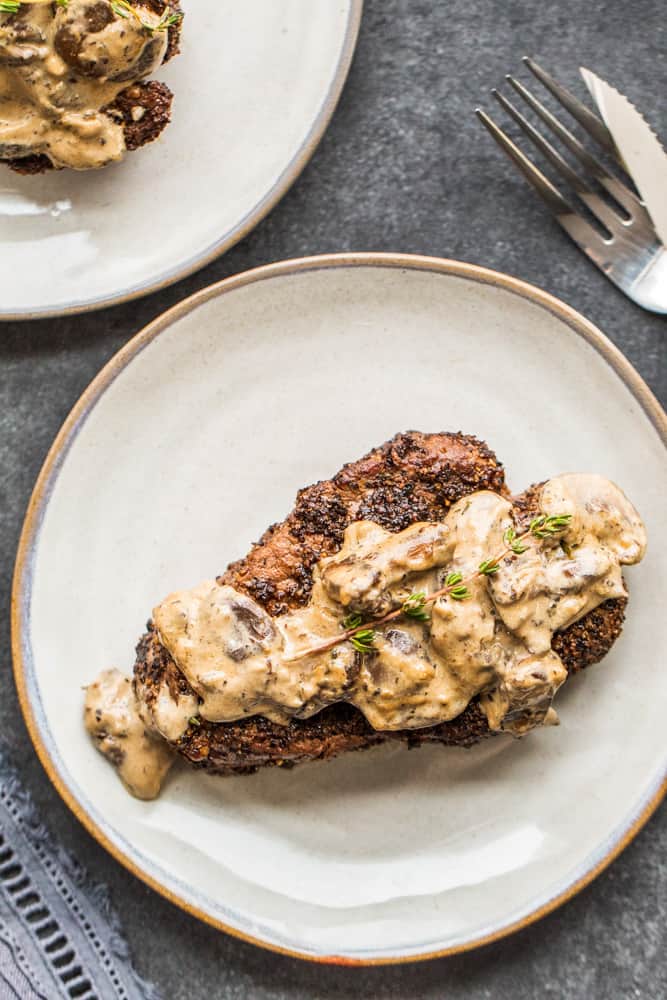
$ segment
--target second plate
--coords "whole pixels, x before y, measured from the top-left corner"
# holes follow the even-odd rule
[[[53,171],[33,177],[19,176],[0,163],[0,257],[9,264],[0,269],[0,321],[78,312],[125,301],[169,284],[202,267],[245,235],[275,204],[303,169],[327,126],[347,76],[360,22],[362,0],[279,0],[246,0],[192,0],[186,2],[181,54],[153,75],[169,85],[175,94],[172,121],[158,141],[130,155],[123,162],[95,172]]]

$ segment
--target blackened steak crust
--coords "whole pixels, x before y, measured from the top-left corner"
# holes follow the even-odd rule
[[[232,563],[219,580],[251,596],[275,617],[308,602],[312,586],[312,569],[320,558],[339,549],[344,530],[353,520],[372,519],[388,530],[398,531],[420,520],[442,520],[453,503],[467,494],[486,488],[508,496],[502,466],[484,443],[469,435],[409,432],[398,435],[358,461],[345,466],[335,477],[299,491],[295,507],[284,521],[271,527],[243,560]],[[250,772],[267,765],[291,766],[305,760],[330,758],[346,751],[364,749],[394,739],[413,747],[429,742],[468,747],[490,734],[485,717],[474,700],[458,718],[426,729],[385,732],[375,731],[357,709],[345,703],[333,704],[308,720],[294,719],[285,727],[258,716],[230,723],[200,723],[190,727],[175,747],[192,764],[218,774]],[[552,645],[571,674],[601,659],[621,632],[626,600],[610,600],[555,637]],[[151,702],[164,679],[174,694],[191,690],[151,626],[138,644],[134,681],[143,698]],[[539,489],[535,486],[514,501],[519,521],[527,520],[535,509]]]
[[[118,122],[122,122],[128,151],[133,151],[155,140],[170,121],[173,95],[167,84],[154,81],[140,81],[129,86],[118,95],[114,102],[104,109]],[[36,154],[30,156],[1,160],[17,173],[32,176],[54,168],[47,155]],[[178,20],[168,28],[168,45],[163,64],[179,53],[182,21]],[[143,5],[162,15],[168,8],[171,13],[183,14],[177,0],[143,0]],[[143,116],[136,122],[133,108],[142,108]]]
[[[347,525],[358,520],[374,520],[387,530],[397,532],[418,521],[438,521],[443,519],[452,505],[464,495],[486,489],[507,495],[503,468],[489,448],[475,437],[461,434],[426,434],[412,431],[400,434],[357,461],[344,466],[332,479],[320,482],[299,491],[294,509],[284,521],[269,528],[245,558],[231,564],[219,580],[249,595],[272,615],[277,616],[308,602],[312,586],[312,570],[319,559],[339,550]]]

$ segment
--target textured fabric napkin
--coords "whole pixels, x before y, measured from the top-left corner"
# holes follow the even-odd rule
[[[23,788],[4,749],[0,746],[0,1000],[54,1000],[61,997],[75,1000],[161,1000],[155,988],[138,977],[131,964],[128,947],[104,886],[92,883],[73,857],[55,843],[37,816],[29,796]]]

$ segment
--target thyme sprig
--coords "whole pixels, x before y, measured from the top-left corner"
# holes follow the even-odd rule
[[[465,601],[472,596],[468,585],[480,578],[494,575],[499,571],[502,560],[509,556],[519,556],[533,546],[525,544],[531,537],[540,540],[552,537],[560,532],[570,524],[572,515],[568,514],[540,515],[532,519],[527,530],[518,535],[511,525],[502,535],[506,546],[492,558],[481,562],[476,571],[464,578],[460,572],[455,571],[448,573],[441,588],[427,595],[422,591],[413,593],[397,608],[383,616],[366,623],[358,612],[350,614],[342,622],[343,632],[327,641],[301,651],[289,658],[292,662],[308,656],[327,651],[348,640],[361,655],[372,652],[378,628],[403,616],[425,622],[429,620],[428,606],[444,596],[457,601]]]

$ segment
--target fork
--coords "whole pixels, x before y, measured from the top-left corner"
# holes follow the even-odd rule
[[[582,166],[585,176],[573,168],[556,147],[537,130],[509,99],[496,89],[492,89],[493,96],[574,192],[603,229],[603,234],[573,207],[550,180],[532,162],[499,126],[479,107],[475,113],[497,142],[543,199],[563,229],[596,266],[626,295],[643,308],[658,313],[667,313],[667,251],[659,240],[644,204],[627,186],[609,172],[595,155],[517,79],[507,75],[506,80],[516,93]],[[534,61],[525,57],[524,64],[574,118],[589,136],[624,170],[624,164],[603,121]],[[595,185],[604,189],[613,200],[614,206],[597,191]]]

